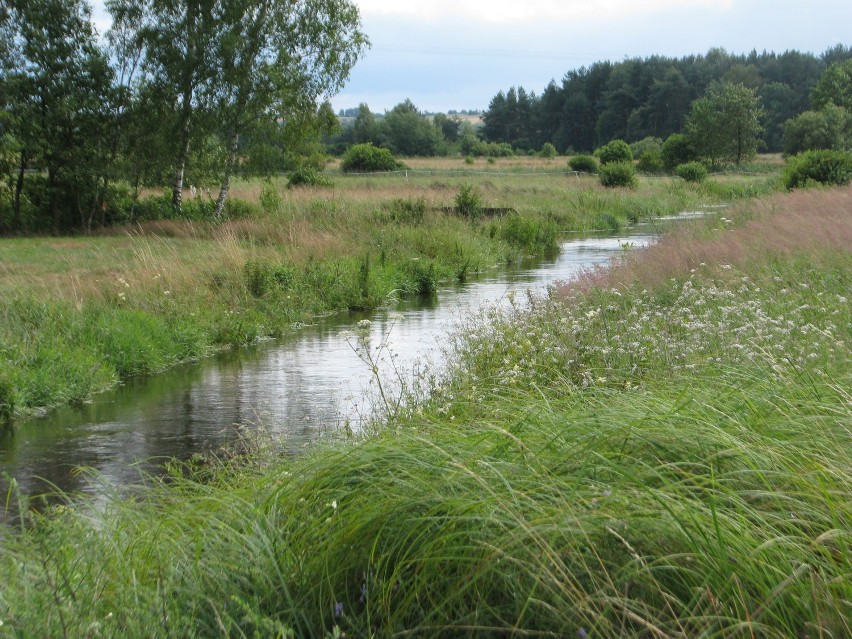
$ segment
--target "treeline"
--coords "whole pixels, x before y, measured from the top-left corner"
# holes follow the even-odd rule
[[[566,73],[560,85],[552,81],[539,96],[520,87],[514,87],[493,97],[484,116],[483,138],[489,142],[510,144],[514,149],[540,149],[544,143],[551,143],[560,151],[590,152],[614,138],[634,142],[650,137],[663,139],[682,130],[694,101],[704,96],[712,85],[722,83],[742,85],[755,92],[763,111],[762,151],[775,152],[783,150],[785,122],[812,108],[811,93],[818,80],[831,65],[852,60],[852,47],[838,45],[819,55],[789,51],[780,54],[754,51],[747,55],[734,55],[715,48],[706,54],[675,59],[659,56],[615,62],[601,62]]]
[[[91,9],[85,0],[6,0],[0,8],[0,231],[66,231],[125,221],[142,187],[170,185],[171,193],[161,204],[178,215],[187,212],[181,196],[187,184],[215,187],[219,196],[192,204],[206,207],[204,215],[222,215],[233,174],[271,174],[309,152],[304,140],[318,140],[320,133],[338,125],[327,98],[339,89],[367,44],[356,5],[348,0],[302,0],[288,4],[273,0],[107,0],[113,24],[103,38],[93,27]]]

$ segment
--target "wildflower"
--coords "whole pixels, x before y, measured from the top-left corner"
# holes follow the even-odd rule
[[[338,506],[338,504],[337,500],[333,500],[331,503],[331,505],[332,509],[336,510]]]
[[[343,602],[336,602],[334,605],[334,615],[336,618],[341,616],[343,612],[344,606]]]
[[[388,314],[388,319],[392,321],[401,321],[405,319],[405,317],[402,313],[396,312]]]
[[[371,323],[371,321],[366,319],[362,319],[357,323],[357,327],[361,329],[366,329],[370,327]]]

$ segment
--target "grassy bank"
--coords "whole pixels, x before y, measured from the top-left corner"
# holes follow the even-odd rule
[[[200,358],[216,350],[280,335],[291,326],[327,312],[377,307],[397,297],[430,294],[442,280],[461,279],[526,255],[553,253],[561,236],[595,230],[616,231],[635,221],[770,189],[771,176],[723,176],[697,188],[672,179],[645,180],[637,191],[602,190],[593,177],[568,177],[554,170],[495,164],[486,171],[458,176],[444,166],[440,174],[419,166],[408,176],[334,176],[335,187],[328,189],[285,189],[282,181],[235,183],[232,193],[242,204],[242,217],[219,223],[179,220],[147,221],[97,237],[51,238],[9,238],[0,240],[0,417],[24,414],[41,407],[86,401],[91,395],[129,377],[160,371],[178,362]],[[459,216],[450,211],[461,188],[469,185],[485,207],[513,211],[500,216]]]
[[[328,636],[837,637],[852,635],[852,443],[850,258],[851,190],[778,196],[731,212],[668,241],[667,248],[629,257],[621,267],[566,286],[550,299],[504,310],[488,309],[470,321],[451,346],[453,367],[443,379],[423,379],[430,396],[366,439],[325,444],[300,459],[280,459],[271,442],[249,455],[175,473],[136,500],[118,500],[102,515],[77,505],[37,517],[30,530],[3,539],[0,632],[13,636]]]

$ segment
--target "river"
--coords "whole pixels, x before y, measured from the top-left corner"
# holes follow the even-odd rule
[[[168,458],[186,459],[200,452],[220,450],[238,437],[238,426],[265,429],[292,451],[298,451],[318,437],[367,413],[371,369],[355,354],[353,339],[345,334],[357,331],[358,322],[368,319],[371,344],[387,343],[385,354],[393,353],[393,363],[400,371],[410,370],[415,364],[437,356],[438,346],[466,310],[506,298],[510,293],[541,292],[556,281],[568,279],[582,269],[607,262],[629,242],[636,246],[648,243],[656,236],[641,227],[622,237],[580,239],[565,242],[557,259],[533,261],[477,276],[466,283],[442,287],[433,299],[408,301],[367,314],[338,314],[294,331],[284,339],[225,354],[150,377],[132,380],[80,407],[66,407],[22,423],[0,434],[0,493],[5,499],[9,478],[14,478],[22,494],[31,495],[60,490],[64,492],[99,492],[106,485],[121,486],[138,482],[142,472],[150,472]],[[102,484],[93,484],[79,468],[92,468]]]

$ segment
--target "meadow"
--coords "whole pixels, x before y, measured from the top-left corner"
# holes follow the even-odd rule
[[[661,243],[559,287],[548,296],[475,313],[447,345],[451,366],[444,374],[425,375],[406,408],[361,437],[320,442],[307,455],[289,459],[261,435],[239,451],[192,465],[176,464],[131,499],[116,497],[104,510],[75,501],[36,515],[3,538],[0,633],[8,636],[471,637],[844,637],[852,634],[852,443],[850,257],[852,189],[778,194],[744,202],[669,234]]]
[[[23,415],[55,405],[85,402],[95,393],[136,375],[152,374],[179,363],[282,334],[325,313],[376,308],[392,298],[432,294],[438,282],[465,278],[525,256],[554,253],[562,237],[596,231],[615,232],[633,222],[772,191],[777,168],[770,160],[757,174],[721,176],[697,187],[672,178],[647,178],[636,191],[604,190],[592,176],[567,175],[565,159],[509,158],[490,163],[479,159],[472,168],[461,159],[409,160],[409,172],[376,176],[346,176],[329,167],[333,187],[287,189],[283,179],[234,183],[232,219],[216,222],[203,219],[140,219],[130,226],[112,228],[96,236],[13,238],[0,239],[0,418]],[[460,215],[452,211],[463,188],[475,196],[485,211],[480,215]],[[203,207],[206,196],[199,193],[193,205]]]

